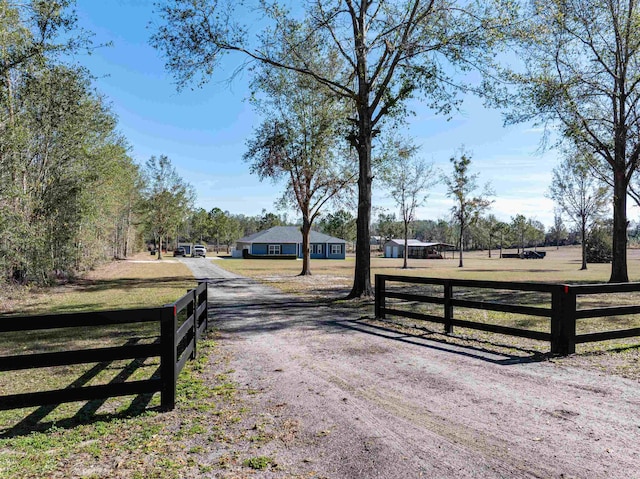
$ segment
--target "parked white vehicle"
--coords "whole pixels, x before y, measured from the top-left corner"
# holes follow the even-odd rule
[[[206,257],[206,250],[205,246],[201,245],[195,245],[192,250],[192,257]]]

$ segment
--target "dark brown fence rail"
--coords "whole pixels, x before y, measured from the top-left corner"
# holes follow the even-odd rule
[[[65,328],[90,328],[98,326],[121,325],[156,322],[160,324],[160,335],[157,342],[150,344],[133,344],[111,347],[55,352],[22,354],[0,357],[0,371],[10,371],[128,359],[160,357],[160,375],[150,379],[0,396],[0,410],[39,406],[86,400],[104,399],[112,397],[160,392],[162,408],[169,409],[175,408],[177,378],[187,360],[195,357],[198,340],[208,327],[207,312],[207,283],[203,282],[174,303],[156,308],[138,309],[21,317],[10,317],[0,320],[0,333],[19,332]]]
[[[576,322],[581,319],[597,317],[607,317],[640,314],[640,306],[620,306],[578,309],[577,304],[577,296],[588,295],[640,292],[640,283],[575,285],[536,283],[426,278],[390,275],[375,275],[375,316],[382,319],[390,315],[444,324],[444,332],[452,335],[454,326],[550,342],[551,353],[562,355],[575,353],[575,344],[640,336],[640,328],[607,331],[585,334],[576,334]],[[550,321],[550,332],[545,332],[466,320],[454,317],[454,307],[494,311],[546,318]],[[456,298],[454,288],[463,288],[467,290],[490,290],[532,292],[544,293],[549,296],[548,307],[532,306],[484,300]],[[392,308],[387,306],[387,299],[396,299],[410,302],[442,305],[442,315],[428,314],[400,308],[402,303],[394,304]],[[389,282],[417,285],[434,285],[442,287],[442,294],[437,295],[421,293],[390,291],[386,287]]]

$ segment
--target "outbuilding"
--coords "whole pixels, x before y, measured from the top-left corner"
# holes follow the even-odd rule
[[[426,259],[444,259],[445,251],[454,249],[454,245],[438,242],[425,242],[415,239],[407,239],[408,255],[409,258]],[[386,242],[384,246],[384,258],[400,258],[404,257],[404,239],[393,239]]]

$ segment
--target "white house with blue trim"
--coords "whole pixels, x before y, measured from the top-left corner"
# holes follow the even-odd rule
[[[293,257],[302,258],[302,234],[299,226],[277,226],[242,238],[237,241],[234,256],[243,257],[243,251],[247,251],[249,255],[264,257]],[[346,251],[346,241],[312,230],[310,234],[310,259],[345,259]]]

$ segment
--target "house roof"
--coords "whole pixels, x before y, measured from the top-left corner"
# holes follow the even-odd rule
[[[277,226],[246,236],[236,241],[239,243],[302,243],[302,235],[299,226]],[[347,241],[337,238],[312,230],[310,234],[310,243],[345,243]]]
[[[445,246],[452,247],[455,245],[452,245],[440,242],[422,242],[416,239],[407,239],[407,247],[422,247],[441,246]],[[391,239],[385,244],[394,244],[400,246],[404,246],[404,239]]]

